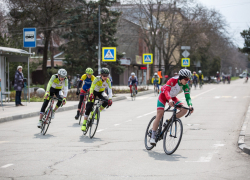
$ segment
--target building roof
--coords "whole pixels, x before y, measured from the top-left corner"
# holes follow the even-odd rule
[[[30,53],[24,50],[20,49],[13,48],[7,47],[1,47],[0,45],[0,54],[12,53],[27,54],[33,54],[31,53]]]

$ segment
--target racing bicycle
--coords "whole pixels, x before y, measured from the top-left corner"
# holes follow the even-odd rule
[[[133,101],[134,101],[136,97],[136,93],[135,84],[133,84],[132,87],[132,98],[131,96],[132,100]]]
[[[186,116],[184,117],[188,117],[191,113],[191,110],[181,105],[174,105],[174,109],[170,110],[171,107],[169,105],[168,109],[164,110],[164,114],[166,112],[173,112],[173,115],[171,119],[164,122],[163,123],[164,115],[162,117],[155,135],[156,139],[154,140],[157,142],[163,139],[163,146],[164,152],[168,155],[170,155],[174,153],[177,149],[181,141],[183,132],[183,128],[182,121],[176,117],[177,108],[183,108],[189,110]],[[152,150],[155,146],[156,145],[151,145],[149,141],[151,137],[152,133],[153,120],[154,121],[156,117],[155,115],[150,121],[147,127],[145,135],[145,146],[147,150]]]
[[[86,102],[88,98],[89,94],[90,93],[85,93],[84,95],[84,99],[82,103],[81,108],[79,115],[79,126],[81,124],[81,120],[83,115],[84,115],[86,106]]]
[[[48,107],[43,116],[42,121],[41,128],[41,132],[44,136],[45,135],[48,129],[51,122],[51,119],[53,111],[53,105],[55,100],[61,101],[63,100],[56,98],[58,97],[50,96],[49,95],[50,101],[50,103]],[[61,106],[62,108],[62,105]]]
[[[98,127],[99,122],[100,118],[100,112],[99,108],[100,108],[103,102],[108,102],[108,100],[106,99],[99,99],[101,98],[97,99],[94,101],[98,101],[93,105],[91,113],[92,114],[91,118],[90,115],[87,120],[86,127],[86,131],[83,132],[83,135],[86,135],[89,129],[89,138],[93,138],[95,134]],[[105,107],[107,108],[110,106]]]

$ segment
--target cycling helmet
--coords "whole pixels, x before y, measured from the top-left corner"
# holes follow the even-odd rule
[[[191,74],[192,75],[190,70],[186,69],[182,69],[179,71],[179,75],[184,77],[191,78]]]
[[[154,73],[154,76],[157,76],[157,73]]]
[[[133,72],[132,71],[131,76],[135,76],[135,73]]]
[[[202,71],[200,70],[197,72],[202,73]]]
[[[85,72],[88,74],[93,74],[93,69],[91,68],[87,68]]]
[[[219,73],[217,70],[217,75]]]
[[[109,69],[107,68],[102,68],[101,70],[101,74],[109,74]]]
[[[63,78],[65,78],[67,75],[67,71],[64,69],[59,69],[58,71],[58,75]]]
[[[176,73],[175,71],[174,75],[178,75],[177,71]]]
[[[193,70],[193,74],[196,74],[195,70],[194,72]]]

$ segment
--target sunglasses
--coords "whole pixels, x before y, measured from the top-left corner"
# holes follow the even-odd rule
[[[91,74],[86,74],[89,75],[93,75]]]
[[[187,78],[184,78],[185,81],[189,81],[191,79]]]
[[[108,74],[102,74],[103,77],[108,77]]]

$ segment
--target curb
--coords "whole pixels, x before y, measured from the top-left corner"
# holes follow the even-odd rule
[[[140,96],[152,93],[155,91],[153,90],[146,90],[148,91],[138,92],[139,93],[135,96]]]
[[[238,147],[244,152],[250,155],[250,147],[245,144],[245,138],[246,130],[248,123],[248,118],[250,118],[250,104],[249,106],[245,116],[244,121],[242,125],[241,131],[240,132],[238,142]]]
[[[31,117],[38,116],[39,116],[40,112],[30,112],[32,113],[20,114],[22,115],[17,115],[1,118],[0,119],[0,123],[8,122],[11,121],[18,120]],[[61,112],[65,111],[72,110],[76,109],[78,106],[78,104],[74,105],[73,105],[66,107],[62,107],[57,110],[57,112]],[[113,101],[113,102],[121,100],[127,99],[126,96],[119,96],[121,97],[116,97],[112,99]]]

